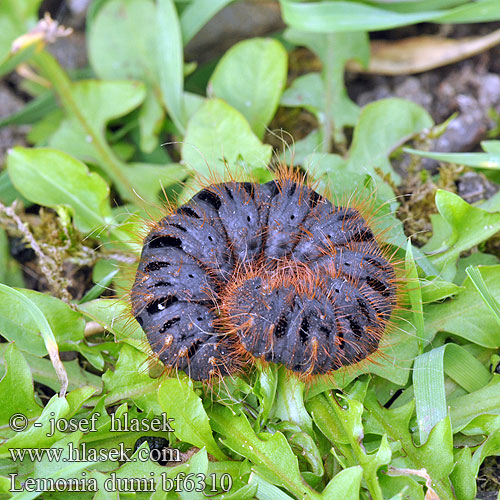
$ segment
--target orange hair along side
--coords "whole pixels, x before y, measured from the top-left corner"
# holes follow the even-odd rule
[[[253,182],[214,182],[198,192],[185,204],[172,210],[153,226],[144,240],[142,253],[131,293],[132,313],[141,326],[155,355],[167,368],[183,370],[194,380],[208,381],[251,368],[256,359],[282,365],[302,378],[325,375],[367,359],[376,352],[397,305],[398,285],[394,264],[381,243],[370,214],[363,213],[362,204],[335,205],[327,197],[316,192],[300,173],[283,167],[278,170],[276,179],[264,184]]]

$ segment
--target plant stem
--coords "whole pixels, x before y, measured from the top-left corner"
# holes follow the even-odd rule
[[[33,55],[32,60],[38,68],[42,75],[50,81],[54,89],[67,113],[74,116],[78,121],[91,141],[103,166],[118,187],[121,187],[122,194],[129,200],[138,200],[133,188],[123,170],[124,165],[114,154],[112,150],[99,134],[97,134],[92,126],[81,112],[73,96],[72,89],[73,84],[63,69],[54,57],[44,50]]]

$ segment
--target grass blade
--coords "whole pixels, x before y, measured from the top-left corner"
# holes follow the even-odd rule
[[[411,241],[412,240],[408,239],[405,260],[405,266],[408,282],[407,290],[413,314],[414,319],[419,350],[420,355],[423,351],[424,327],[422,293],[417,270],[413,256]]]
[[[181,29],[176,9],[173,0],[157,0],[157,6],[158,16],[157,23],[158,35],[157,39],[158,51],[158,65],[160,76],[160,85],[163,101],[175,125],[183,135],[185,131],[185,121],[183,99],[183,51]]]
[[[466,268],[466,272],[469,277],[484,301],[494,315],[498,323],[500,324],[500,306],[499,304],[490,292],[483,279],[478,267],[470,266]]]
[[[416,358],[413,369],[413,380],[416,403],[417,421],[421,444],[425,443],[431,430],[435,425],[446,417],[447,411],[446,398],[444,384],[444,354],[446,346],[442,346],[425,353]]]
[[[61,397],[65,396],[68,385],[68,376],[59,356],[58,346],[50,325],[42,312],[36,305],[19,291],[0,283],[0,292],[14,296],[19,302],[23,303],[32,316],[34,321],[39,329],[43,339],[53,366],[56,372],[61,385],[60,392]]]

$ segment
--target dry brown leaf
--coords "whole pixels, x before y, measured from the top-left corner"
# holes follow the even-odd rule
[[[425,36],[411,37],[395,41],[376,40],[371,42],[371,57],[368,69],[364,69],[355,61],[349,61],[346,68],[350,71],[389,75],[415,74],[459,61],[480,53],[500,43],[500,28],[484,36],[453,39],[436,36]]]
[[[392,476],[406,476],[415,475],[424,479],[425,479],[426,483],[427,490],[425,495],[424,500],[441,500],[436,492],[432,487],[432,480],[425,468],[419,469],[399,468],[389,467],[387,471],[387,475]]]

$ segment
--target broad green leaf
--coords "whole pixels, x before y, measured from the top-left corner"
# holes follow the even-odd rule
[[[457,335],[479,345],[490,348],[498,348],[500,344],[500,328],[494,316],[486,305],[469,278],[464,283],[465,291],[453,298],[441,304],[431,304],[424,307],[424,315],[427,341],[431,341],[439,330]],[[495,299],[500,300],[500,265],[481,267],[481,273],[487,287]]]
[[[325,87],[321,77],[320,73],[311,72],[298,77],[293,81],[291,86],[284,91],[280,101],[281,105],[289,107],[303,107],[319,117],[324,104],[325,98]]]
[[[262,144],[254,134],[245,118],[236,110],[220,99],[210,99],[193,115],[189,122],[182,148],[183,163],[190,169],[200,174],[205,178],[212,179],[215,173],[217,178],[222,177],[229,172],[234,176],[242,172],[249,175],[252,169],[266,167],[271,159],[272,150],[271,146]]]
[[[60,460],[53,460],[47,455],[39,462],[35,463],[35,477],[42,478],[64,478],[66,479],[82,477],[79,473],[84,469],[93,465],[97,462],[85,461],[86,460],[77,461],[73,461],[70,452],[69,442],[74,448],[78,448],[79,442],[83,432],[71,432],[71,434],[54,443],[50,448],[58,448],[63,450],[61,455]],[[39,495],[37,493],[30,498],[34,498]]]
[[[157,58],[158,48],[154,26],[157,18],[157,11],[153,0],[112,0],[106,2],[99,10],[92,22],[88,31],[86,39],[90,64],[99,78],[103,80],[133,79],[154,84],[158,82]]]
[[[109,393],[106,398],[106,404],[112,404],[120,401],[129,399],[135,402],[138,407],[145,411],[151,411],[155,414],[160,414],[161,410],[157,396],[157,391],[160,381],[149,376],[148,372],[147,355],[126,344],[121,347],[119,358],[114,371],[108,370],[102,377],[103,382],[106,389]]]
[[[109,188],[100,176],[95,173],[89,173],[88,168],[84,164],[67,154],[54,149],[42,148],[37,149],[16,147],[10,150],[7,161],[8,172],[13,183],[24,196],[35,203],[54,208],[60,205],[71,207],[74,211],[75,225],[81,232],[87,232],[106,225],[111,222],[111,211],[109,205]]]
[[[164,112],[159,98],[160,92],[156,31],[150,28],[156,23],[157,15],[157,10],[153,1],[147,0],[113,0],[105,4],[98,12],[88,31],[87,42],[89,57],[92,66],[97,75],[103,80],[124,79],[133,79],[145,82],[147,86],[147,94],[139,115],[139,125],[141,137],[141,149],[146,152],[151,152],[158,144],[157,136],[164,117]]]
[[[490,375],[486,367],[464,348],[451,342],[423,354],[417,357],[413,369],[413,383],[416,402],[417,422],[420,433],[420,442],[424,443],[431,429],[446,416],[448,407],[445,394],[444,371],[451,378],[469,392],[479,391],[490,382]]]
[[[269,416],[275,400],[277,390],[278,378],[278,367],[275,365],[267,364],[262,366],[258,366],[259,374],[259,378],[254,386],[253,391],[259,399],[260,404],[259,409],[260,414],[258,420],[261,426],[265,422]]]
[[[134,187],[134,188],[147,203],[157,203],[159,193],[164,189],[174,184],[182,182],[187,176],[187,173],[182,165],[174,163],[163,165],[159,165],[151,163],[129,163],[124,167],[123,171]],[[149,212],[153,212],[152,208]]]
[[[252,472],[249,481],[249,485],[254,485],[256,489],[254,496],[260,500],[292,500],[292,498],[277,487],[268,482],[264,479],[254,472]]]
[[[0,63],[3,63],[8,56],[11,49],[11,45],[13,41],[33,27],[36,21],[38,8],[42,0],[3,0],[0,4]]]
[[[159,388],[158,395],[161,407],[166,412],[169,417],[174,418],[174,427],[176,436],[181,440],[201,448],[205,446],[208,452],[220,460],[225,460],[225,455],[215,443],[210,426],[209,419],[206,413],[200,398],[194,391],[192,381],[186,377],[174,377],[163,381]]]
[[[184,133],[186,124],[186,116],[184,107],[183,90],[184,79],[183,72],[183,50],[181,29],[176,9],[173,0],[157,0],[157,14],[156,30],[152,27],[156,34],[157,56],[157,66],[159,70],[159,77],[161,93],[164,104],[175,125],[181,133]]]
[[[450,476],[452,482],[456,493],[462,500],[474,500],[476,497],[476,492],[477,488],[476,483],[476,475],[472,463],[472,457],[470,447],[466,447],[459,450],[455,453],[455,466]]]
[[[326,500],[336,500],[340,498],[348,500],[359,500],[359,492],[362,476],[362,468],[359,466],[354,466],[343,470],[337,474],[330,481],[322,492],[322,497]]]
[[[407,467],[417,469],[425,468],[433,481],[433,486],[440,498],[453,498],[448,478],[454,464],[453,449],[453,440],[450,422],[450,418],[446,417],[435,426],[430,433],[427,442],[423,445],[418,447],[414,444],[412,435],[409,429],[410,420],[413,414],[415,403],[413,399],[403,406],[394,409],[388,410],[380,406],[372,392],[368,391],[364,402],[366,408],[392,439],[400,442],[406,457]]]
[[[449,265],[453,265],[461,252],[467,250],[491,237],[500,230],[500,213],[493,214],[479,208],[470,205],[457,195],[448,191],[438,190],[436,193],[436,205],[441,215],[448,225],[450,229],[449,235],[443,243],[441,248],[435,251],[431,259],[435,265],[444,268]]]
[[[3,426],[7,424],[12,416],[17,413],[21,413],[29,419],[41,414],[41,408],[35,403],[33,383],[29,365],[15,344],[11,343],[6,349],[3,362],[6,369],[5,373],[0,381],[0,394],[2,394],[2,404],[0,408],[0,425]],[[56,388],[59,389],[59,383]]]
[[[68,415],[70,408],[66,399],[55,395],[50,400],[43,409],[42,413],[33,425],[24,431],[18,432],[11,438],[5,441],[0,444],[0,458],[12,457],[8,449],[25,448],[49,447],[56,441],[64,437],[65,434],[57,430],[52,434],[53,421]]]
[[[453,281],[461,286],[467,277],[466,268],[470,266],[493,266],[499,264],[500,260],[494,255],[481,252],[477,251],[470,254],[469,256],[461,258],[457,261],[457,271],[453,280]]]
[[[287,53],[283,46],[277,41],[273,39],[254,38],[240,42],[226,52],[217,65],[208,85],[208,93],[225,100],[229,104],[243,114],[258,137],[262,138],[268,125],[275,113],[286,82],[287,72]]]
[[[123,164],[106,141],[105,130],[109,120],[120,117],[136,108],[145,99],[146,91],[143,83],[127,81],[109,81],[83,80],[73,83],[55,58],[45,51],[40,51],[32,58],[40,73],[52,83],[54,91],[61,101],[66,117],[50,139],[49,144],[65,151],[83,160],[98,164],[116,184],[117,189],[124,199],[137,201],[137,195],[123,170]]]
[[[96,391],[102,391],[102,381],[100,377],[82,368],[78,359],[72,361],[62,362],[68,375],[69,384],[67,389],[70,391],[84,387],[91,387]],[[51,362],[47,359],[35,356],[24,352],[24,356],[28,362],[31,373],[35,381],[49,387],[58,392],[60,384]]]
[[[229,408],[219,405],[215,405],[210,412],[210,418],[213,429],[222,435],[224,445],[253,463],[258,474],[266,480],[275,485],[283,487],[291,493],[300,498],[307,498],[313,500],[318,500],[322,498],[304,482],[299,471],[297,459],[283,434],[279,432],[272,434],[256,434],[243,414],[235,414]]]
[[[145,335],[136,321],[131,319],[129,304],[122,300],[117,300],[101,298],[84,303],[78,305],[78,310],[100,324],[107,330],[114,334],[117,341],[126,342],[138,348],[146,340]]]
[[[206,449],[203,447],[200,451],[192,456],[189,461],[189,470],[198,480],[198,485],[201,485],[200,478],[207,478],[208,464],[208,458]],[[184,488],[179,492],[181,500],[206,500],[207,496],[196,487],[193,492],[190,487]]]
[[[160,132],[164,119],[164,113],[160,99],[152,89],[148,88],[145,100],[139,112],[140,144],[141,150],[146,153],[152,153],[158,146],[158,135]]]
[[[17,291],[28,299],[43,315],[54,334],[58,345],[61,350],[74,350],[77,342],[83,340],[85,324],[81,314],[72,310],[68,305],[56,298],[33,290],[22,289]],[[17,300],[17,296],[3,295],[0,304],[0,330],[3,336],[11,341],[15,341],[17,347],[39,357],[47,355],[47,350],[38,326],[33,320],[30,312],[23,301]]]
[[[59,347],[50,324],[42,311],[34,301],[30,300],[30,294],[34,297],[50,297],[36,292],[27,290],[24,294],[20,291],[0,283],[0,291],[3,298],[2,303],[11,301],[18,310],[21,309],[27,317],[28,323],[34,327],[41,337],[47,353],[56,372],[61,385],[60,394],[64,397],[68,384],[68,379],[67,374],[59,356]],[[12,309],[5,314],[8,324],[12,317]],[[19,318],[15,317],[15,322],[19,324]],[[7,338],[8,333],[4,334]],[[21,319],[21,327],[23,323]],[[59,302],[56,298],[55,301]]]
[[[442,280],[435,276],[429,276],[420,280],[420,284],[422,296],[422,302],[426,304],[439,301],[459,294],[465,290],[464,287]]]
[[[432,126],[433,122],[429,114],[421,107],[413,102],[395,98],[381,100],[371,103],[364,107],[360,115],[358,123],[355,128],[352,144],[349,153],[349,162],[359,173],[371,173],[376,166],[386,173],[390,173],[395,180],[399,179],[390,165],[388,158],[391,152],[403,142],[412,136]],[[339,2],[330,4],[334,5]]]
[[[322,63],[323,68],[320,81],[310,82],[314,84],[312,88],[306,90],[304,85],[310,74],[297,78],[301,80],[300,87],[308,93],[317,93],[316,102],[321,101],[316,107],[315,114],[318,119],[322,136],[323,152],[330,151],[331,138],[334,137],[337,142],[346,142],[342,130],[347,125],[355,125],[359,115],[360,109],[348,96],[344,81],[344,72],[347,61],[355,59],[363,66],[367,66],[370,56],[369,38],[366,32],[349,33],[333,32],[324,34],[316,33],[310,33],[289,28],[284,32],[285,39],[297,45],[305,46],[318,55]],[[295,105],[301,105],[297,101]]]
[[[422,293],[420,283],[418,280],[418,274],[413,255],[411,241],[409,238],[408,240],[405,259],[405,265],[406,275],[408,282],[406,287],[413,315],[414,323],[416,331],[417,339],[419,346],[419,351],[421,354],[423,350],[424,324],[422,298]]]
[[[181,13],[180,20],[183,44],[186,45],[211,18],[215,16],[215,14],[225,6],[233,2],[235,0],[192,0]]]

